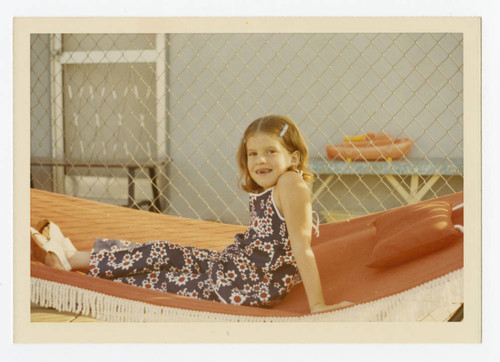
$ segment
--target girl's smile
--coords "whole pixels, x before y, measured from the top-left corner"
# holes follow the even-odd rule
[[[248,170],[252,179],[265,190],[273,186],[277,183],[279,177],[293,165],[297,165],[298,161],[298,152],[290,153],[281,143],[280,139],[274,136],[264,133],[257,133],[247,139],[247,160]]]

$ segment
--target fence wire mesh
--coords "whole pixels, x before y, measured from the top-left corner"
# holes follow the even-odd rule
[[[357,34],[38,34],[31,37],[31,174],[33,187],[95,200],[181,216],[230,223],[247,224],[247,195],[237,188],[236,150],[244,130],[251,121],[266,114],[282,114],[295,121],[305,136],[311,154],[311,167],[318,177],[313,186],[313,206],[322,216],[323,223],[379,211],[459,191],[463,189],[463,34],[445,33]],[[394,138],[410,138],[414,143],[409,153],[400,160],[359,161],[327,159],[326,145],[341,143],[344,137],[364,135],[369,132],[390,134]]]

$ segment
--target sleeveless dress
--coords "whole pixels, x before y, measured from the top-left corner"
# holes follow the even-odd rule
[[[238,305],[269,307],[283,299],[296,283],[300,282],[300,276],[292,252],[284,219],[279,213],[274,201],[274,187],[259,194],[249,194],[250,223],[246,233],[235,234],[234,243],[219,252],[212,250],[180,245],[165,241],[151,241],[141,244],[127,241],[106,239],[96,239],[91,254],[89,275],[108,279],[149,289],[153,289],[185,296]]]

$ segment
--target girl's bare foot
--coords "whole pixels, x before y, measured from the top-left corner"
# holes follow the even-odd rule
[[[89,270],[90,262],[90,252],[84,251],[76,251],[72,256],[68,258],[68,262],[70,263],[72,269],[74,269],[82,271],[87,271]]]

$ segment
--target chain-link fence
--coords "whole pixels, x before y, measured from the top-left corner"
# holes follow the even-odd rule
[[[311,155],[311,167],[318,177],[313,187],[313,205],[326,222],[382,210],[463,190],[463,59],[462,34],[358,34],[47,34],[31,35],[31,174],[33,187],[106,202],[144,208],[179,216],[233,223],[247,223],[247,195],[237,188],[236,149],[244,130],[252,120],[267,114],[282,114],[295,121],[305,136]],[[325,148],[328,144],[340,144],[344,137],[364,135],[369,132],[390,134],[393,138],[409,138],[414,142],[408,154],[400,160],[356,161],[344,158],[336,161],[327,158]]]

